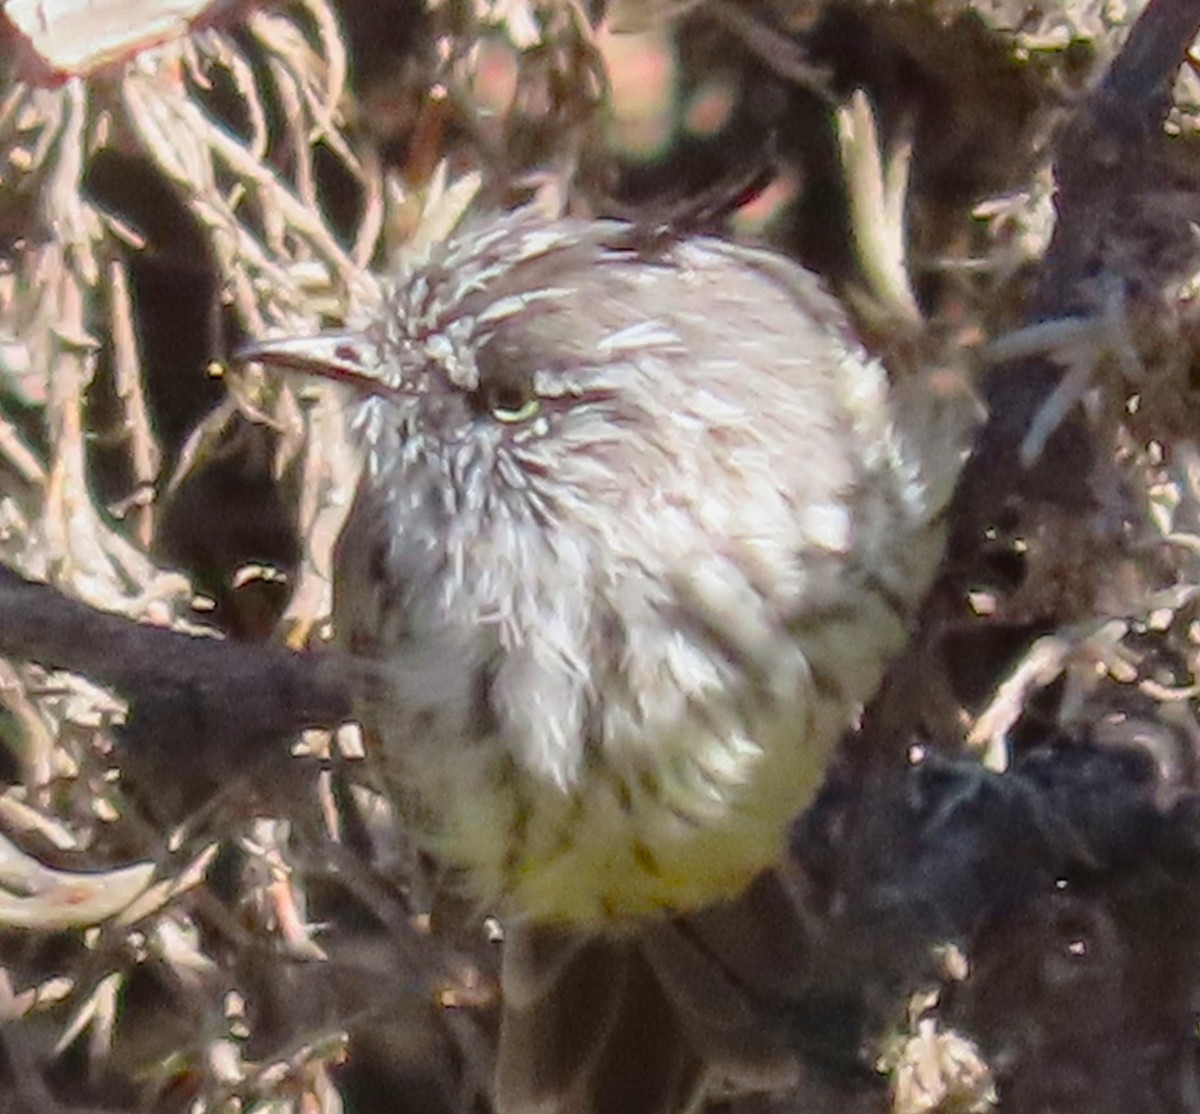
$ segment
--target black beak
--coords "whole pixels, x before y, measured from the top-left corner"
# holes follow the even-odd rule
[[[255,362],[270,368],[363,385],[376,389],[379,385],[369,361],[369,354],[373,347],[361,334],[347,332],[320,334],[310,337],[255,341],[243,346],[233,354],[232,362],[236,364]]]

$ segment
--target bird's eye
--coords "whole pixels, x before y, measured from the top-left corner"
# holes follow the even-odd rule
[[[539,400],[529,389],[519,384],[508,383],[494,385],[487,393],[487,408],[492,417],[501,422],[508,423],[519,423],[529,420],[539,411]]]
[[[533,417],[539,410],[539,403],[537,399],[532,397],[525,400],[520,406],[513,408],[497,406],[492,409],[491,413],[496,420],[508,423],[518,423],[526,421]]]

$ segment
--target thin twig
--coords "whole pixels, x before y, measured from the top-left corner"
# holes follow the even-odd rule
[[[136,501],[134,533],[141,546],[148,550],[153,536],[153,506],[150,499],[161,462],[161,451],[153,434],[143,387],[142,370],[133,320],[133,311],[124,264],[115,258],[109,265],[109,299],[115,392],[123,410],[122,426],[128,438]]]

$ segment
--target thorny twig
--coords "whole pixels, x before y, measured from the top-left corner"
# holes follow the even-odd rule
[[[1057,317],[1103,311],[1114,281],[1125,285],[1121,293],[1160,291],[1196,262],[1178,227],[1156,229],[1179,246],[1177,251],[1142,254],[1119,249],[1121,235],[1149,238],[1150,227],[1131,227],[1130,212],[1151,225],[1157,215],[1153,206],[1138,203],[1166,186],[1163,154],[1169,141],[1161,132],[1170,104],[1164,93],[1200,29],[1200,7],[1185,0],[1151,0],[1100,86],[1077,115],[1059,143],[1054,167],[1058,189],[1058,222],[1031,304],[1029,324]],[[1094,503],[1104,468],[1077,411],[1046,440],[1045,451],[1032,468],[1012,467],[1017,450],[1038,412],[1057,387],[1063,373],[1051,356],[991,369],[985,381],[990,418],[962,478],[959,508],[1001,508],[1024,496],[1082,507]],[[1156,219],[1175,221],[1179,216],[1163,209]],[[978,535],[980,524],[971,520],[967,533]]]

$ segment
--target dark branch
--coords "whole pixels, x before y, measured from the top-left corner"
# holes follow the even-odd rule
[[[1162,128],[1170,107],[1170,85],[1200,29],[1200,3],[1195,0],[1151,0],[1107,74],[1058,140],[1055,163],[1057,223],[1028,308],[1027,322],[1101,312],[1104,298],[1115,290],[1127,298],[1158,297],[1171,283],[1195,271],[1197,254],[1173,210],[1141,201],[1163,191],[1171,178],[1171,147],[1177,143]],[[984,384],[990,417],[961,480],[956,518],[958,537],[968,548],[980,533],[979,515],[985,511],[995,514],[1022,500],[1068,508],[1072,513],[1092,509],[1119,487],[1110,471],[1107,448],[1098,449],[1080,412],[1069,415],[1048,442],[1036,464],[1026,470],[1017,462],[1020,446],[1032,422],[1063,377],[1061,367],[1047,357],[1033,357],[992,368]]]
[[[179,752],[193,746],[243,761],[257,750],[291,736],[304,727],[336,725],[349,717],[349,697],[329,682],[319,654],[295,654],[279,647],[252,645],[184,634],[95,610],[45,584],[33,583],[0,565],[0,654],[74,672],[113,689],[130,702],[135,739],[147,739],[149,722],[169,728],[164,744]]]

